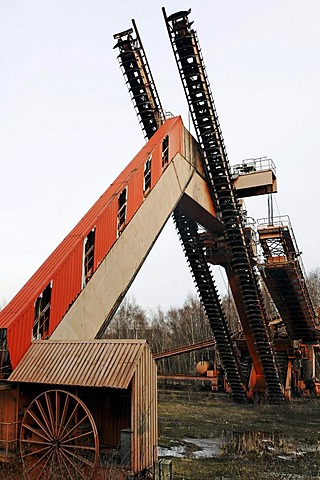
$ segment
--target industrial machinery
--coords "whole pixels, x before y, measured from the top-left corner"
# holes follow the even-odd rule
[[[19,449],[25,466],[26,477],[33,480],[49,474],[51,468],[66,468],[70,478],[93,478],[101,457],[100,448],[107,448],[108,438],[100,413],[108,406],[110,412],[114,411],[114,438],[123,438],[123,445],[127,445],[126,434],[136,440],[126,450],[130,458],[129,469],[132,474],[141,474],[156,462],[156,402],[154,362],[145,344],[138,341],[110,346],[112,342],[101,340],[112,317],[168,219],[172,215],[193,277],[206,313],[233,398],[243,402],[257,391],[275,403],[281,401],[290,382],[283,379],[275,336],[267,320],[260,285],[258,266],[279,310],[288,335],[287,350],[293,345],[306,346],[305,351],[317,350],[320,329],[306,290],[296,248],[290,229],[269,225],[258,230],[265,259],[259,266],[252,250],[239,202],[241,196],[274,192],[276,188],[275,171],[270,167],[258,169],[257,162],[231,170],[197,35],[189,20],[190,10],[167,16],[163,8],[164,18],[196,132],[196,141],[184,126],[180,117],[167,118],[161,104],[136,24],[130,29],[115,35],[118,58],[147,143],[14,298],[0,313],[0,459],[8,462]],[[210,268],[209,263],[219,263],[225,267],[241,321],[244,341],[242,350],[231,335]],[[251,359],[252,367],[248,380],[243,364],[243,354]],[[121,360],[125,351],[135,369],[129,372]],[[100,386],[99,395],[94,395],[91,388]],[[123,406],[123,416],[116,410],[119,403]],[[124,383],[117,383],[115,379],[126,378]],[[125,391],[115,394],[113,388]],[[137,411],[147,414],[140,418]],[[73,474],[75,464],[78,477]],[[95,362],[103,357],[105,362]],[[65,375],[59,376],[64,367]]]
[[[271,220],[263,219],[258,220],[258,235],[263,254],[263,258],[259,265],[263,279],[279,311],[281,322],[274,322],[272,326],[275,345],[279,345],[278,350],[283,352],[285,342],[287,342],[286,349],[287,356],[285,385],[286,396],[290,397],[291,393],[300,393],[306,391],[319,390],[319,381],[316,376],[316,364],[318,344],[320,338],[319,321],[308,290],[305,279],[305,273],[301,258],[301,253],[298,247],[289,218],[285,217],[276,217]]]
[[[179,374],[171,372],[169,373],[158,372],[158,379],[173,381],[175,382],[196,381],[204,383],[209,383],[212,391],[216,392],[219,391],[227,393],[231,393],[230,385],[228,383],[225,377],[223,366],[217,364],[216,357],[214,354],[214,360],[207,360],[203,359],[197,362],[195,366],[196,374],[185,374],[181,373]],[[153,355],[156,361],[194,351],[210,347],[214,348],[213,352],[216,353],[216,342],[213,339],[182,346]]]
[[[273,332],[264,310],[264,304],[260,288],[261,278],[258,272],[258,261],[255,232],[244,220],[240,207],[239,199],[247,196],[271,193],[276,191],[275,165],[268,158],[250,159],[230,168],[197,36],[188,19],[191,10],[179,12],[168,17],[163,9],[166,24],[201,150],[201,158],[211,197],[221,228],[203,229],[202,219],[194,216],[191,206],[181,213],[177,207],[174,212],[175,223],[193,276],[213,332],[228,378],[233,380],[233,398],[240,399],[239,379],[245,386],[247,396],[253,396],[253,391],[268,392],[269,398],[276,400],[283,396],[284,386],[288,397],[288,379],[283,381],[283,364],[271,338]],[[165,116],[161,111],[161,104],[135,22],[133,28],[115,35],[119,52],[118,58],[143,131],[147,131],[148,124],[152,124],[154,129]],[[245,360],[236,358],[236,364],[229,362],[228,354],[237,355],[234,350],[230,352],[230,336],[211,274],[206,267],[206,262],[221,265],[225,267],[241,321],[245,339],[245,349],[238,348]],[[303,339],[317,344],[319,331],[318,322],[309,299],[307,299],[309,318],[305,326]],[[212,298],[219,316],[223,321],[223,335],[212,311]],[[247,372],[248,356],[253,364],[249,381]],[[289,338],[293,343],[299,334],[297,333]],[[260,262],[260,271],[267,271]],[[294,320],[301,325],[301,316]],[[273,299],[278,306],[279,296]],[[150,85],[154,90],[155,94],[150,94]],[[199,236],[199,223],[203,231]],[[196,273],[201,270],[201,279]],[[299,278],[304,278],[300,269]],[[285,369],[290,368],[290,361]],[[202,250],[206,251],[204,259]]]
[[[205,257],[198,233],[197,221],[207,224],[209,220],[212,229],[221,229],[219,222],[215,221],[215,226],[212,225],[212,219],[204,218],[204,213],[200,211],[198,207],[194,205],[194,200],[184,196],[174,210],[173,217],[189,266],[216,340],[219,345],[219,350],[228,371],[228,377],[231,385],[234,398],[240,400],[245,399],[245,392],[239,363],[230,339],[225,317],[215,285]],[[133,28],[114,35],[117,42],[115,47],[119,49],[118,59],[122,70],[140,122],[147,138],[154,132],[152,131],[148,134],[150,124],[156,130],[164,117],[161,106],[144,50],[135,22],[133,20]],[[201,159],[198,166],[202,174],[203,167]],[[214,205],[210,201],[212,210]]]

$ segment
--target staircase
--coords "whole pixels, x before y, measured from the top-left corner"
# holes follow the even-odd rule
[[[268,225],[267,219],[260,219],[258,222],[259,226],[258,233],[264,256],[264,262],[260,264],[260,269],[272,297],[279,311],[288,333],[289,337],[293,340],[301,340],[307,343],[316,343],[320,338],[320,332],[319,323],[306,283],[304,269],[301,261],[300,254],[294,235],[290,221],[287,216],[274,218],[273,225]]]

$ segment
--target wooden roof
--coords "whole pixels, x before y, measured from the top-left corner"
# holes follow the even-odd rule
[[[8,380],[12,382],[20,382],[97,387],[107,387],[127,389],[134,375],[137,364],[144,350],[149,349],[146,340],[108,340],[76,341],[67,341],[45,340],[33,342],[28,350],[11,375]]]

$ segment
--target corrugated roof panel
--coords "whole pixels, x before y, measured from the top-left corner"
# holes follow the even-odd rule
[[[16,382],[39,383],[47,384],[121,388],[126,389],[129,385],[143,351],[147,344],[145,340],[111,340],[76,341],[58,341],[50,340],[33,342],[27,352],[9,378],[9,381]]]

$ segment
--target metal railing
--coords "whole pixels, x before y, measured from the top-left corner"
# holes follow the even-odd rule
[[[272,225],[270,225],[269,220],[267,217],[257,219],[258,228],[270,226],[288,226],[292,231],[292,227],[290,219],[288,215],[284,215],[282,216],[277,216],[273,218]]]
[[[266,217],[258,219],[257,220],[258,231],[260,229],[271,227],[287,227],[290,233],[290,237],[294,248],[294,252],[292,252],[295,256],[295,258],[299,258],[302,252],[299,250],[294,233],[290,219],[288,215],[283,215],[285,216],[281,216],[273,217],[272,222],[272,224],[270,224],[270,220]],[[304,269],[303,265],[302,264],[301,258],[299,259],[300,263],[303,269]]]
[[[272,159],[266,157],[251,158],[242,160],[242,162],[238,164],[231,166],[231,174],[233,178],[240,175],[245,175],[250,173],[254,173],[264,171],[272,171],[276,176],[276,167]]]

